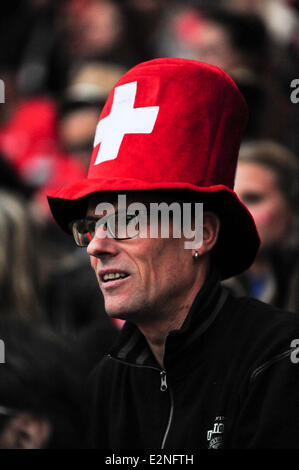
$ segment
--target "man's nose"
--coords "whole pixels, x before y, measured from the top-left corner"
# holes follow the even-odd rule
[[[91,256],[100,257],[105,255],[109,255],[113,256],[117,251],[117,241],[111,236],[109,232],[104,226],[105,225],[100,225],[95,232],[94,236],[90,242],[87,247],[87,253]]]

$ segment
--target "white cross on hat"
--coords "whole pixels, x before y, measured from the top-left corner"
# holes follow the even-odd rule
[[[152,132],[156,121],[159,110],[159,106],[154,106],[133,108],[137,89],[137,81],[116,87],[115,89],[113,102],[110,114],[106,117],[100,120],[97,126],[94,142],[94,147],[101,143],[94,165],[96,165],[105,161],[112,160],[117,157],[119,149],[125,134],[129,134],[142,133],[146,134]]]

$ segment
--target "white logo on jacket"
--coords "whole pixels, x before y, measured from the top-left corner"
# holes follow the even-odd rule
[[[217,416],[215,419],[214,426],[213,424],[213,429],[207,431],[207,440],[209,444],[208,448],[211,449],[218,449],[222,447],[223,445],[223,441],[224,425],[223,421],[225,420],[225,416]]]

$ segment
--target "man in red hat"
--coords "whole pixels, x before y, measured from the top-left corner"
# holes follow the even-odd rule
[[[50,194],[49,203],[56,221],[66,232],[72,232],[78,246],[86,246],[102,293],[108,316],[126,321],[116,344],[95,371],[92,382],[91,445],[107,449],[146,448],[181,449],[287,447],[298,446],[299,424],[299,377],[290,343],[299,336],[299,323],[294,315],[280,311],[252,299],[235,299],[219,282],[247,269],[253,261],[259,246],[259,239],[252,217],[233,191],[234,177],[239,147],[247,119],[247,106],[235,83],[221,69],[200,62],[183,59],[155,59],[138,65],[126,73],[111,91],[97,126],[88,178]]]

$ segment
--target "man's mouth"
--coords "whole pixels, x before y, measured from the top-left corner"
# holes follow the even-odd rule
[[[107,273],[101,276],[102,281],[105,283],[111,281],[115,281],[121,279],[123,279],[129,276],[129,274],[128,273],[120,272],[114,272],[112,273]]]

